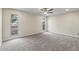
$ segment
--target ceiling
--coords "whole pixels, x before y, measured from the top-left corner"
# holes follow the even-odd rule
[[[74,11],[78,11],[79,9],[79,8],[53,8],[54,10],[53,9],[53,14],[49,14],[52,15],[56,15],[65,13]],[[32,13],[40,15],[40,8],[14,8],[14,9],[26,12]]]

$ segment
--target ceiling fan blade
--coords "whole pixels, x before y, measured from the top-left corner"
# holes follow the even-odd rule
[[[43,9],[40,9],[40,11],[43,11]]]
[[[44,12],[48,10],[48,8],[44,8],[40,9],[42,12]]]
[[[47,11],[53,11],[55,9],[50,9]]]
[[[43,8],[43,11],[47,11],[49,9],[47,8]]]
[[[54,13],[52,12],[47,12],[50,13]]]

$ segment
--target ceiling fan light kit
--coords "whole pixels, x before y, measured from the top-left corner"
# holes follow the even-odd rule
[[[52,8],[41,8],[40,11],[41,14],[45,16],[49,16],[47,15],[52,14],[54,9]]]

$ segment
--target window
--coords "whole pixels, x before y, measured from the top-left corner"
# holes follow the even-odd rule
[[[18,33],[18,16],[14,14],[12,14],[11,17],[11,35],[19,34]]]
[[[43,30],[45,30],[45,22],[43,22],[42,27]]]

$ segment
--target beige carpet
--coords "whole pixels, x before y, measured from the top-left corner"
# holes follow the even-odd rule
[[[2,47],[0,49],[2,51],[78,51],[79,49],[79,39],[74,37],[67,36],[58,34],[45,32],[46,33],[42,33],[30,36],[22,38],[14,39],[9,41],[3,42]]]

